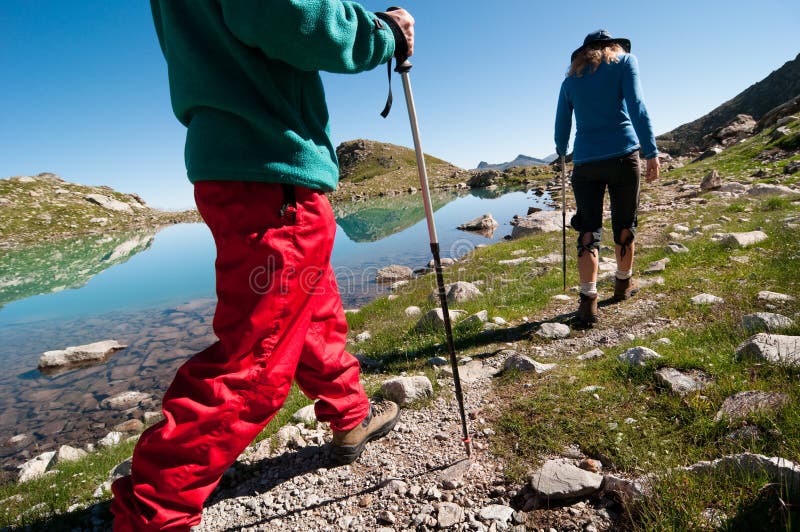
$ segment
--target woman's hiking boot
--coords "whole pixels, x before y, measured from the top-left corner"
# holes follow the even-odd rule
[[[389,433],[395,425],[399,416],[399,408],[397,404],[391,401],[382,401],[378,402],[370,402],[370,410],[365,419],[354,428],[348,431],[333,431],[331,459],[336,465],[343,465],[351,463],[360,456],[368,442],[382,437]]]
[[[625,279],[615,278],[614,301],[620,301],[629,299],[639,291],[639,286],[637,281],[632,277]]]
[[[597,322],[598,306],[598,296],[596,293],[593,295],[587,295],[583,293],[579,293],[580,301],[578,310],[576,314],[576,317],[578,321],[585,325],[593,324]]]

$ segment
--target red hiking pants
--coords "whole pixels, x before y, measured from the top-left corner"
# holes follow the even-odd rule
[[[359,362],[345,350],[347,326],[330,259],[336,226],[331,207],[325,195],[307,188],[255,182],[212,181],[195,184],[195,201],[213,236],[217,248],[216,275],[218,301],[212,327],[220,341],[189,359],[179,370],[163,399],[164,420],[143,433],[134,451],[131,475],[113,483],[114,530],[187,530],[200,522],[203,504],[229,466],[281,408],[294,379],[309,398],[318,399],[315,409],[317,420],[329,422],[334,430],[350,430],[366,417],[370,405],[359,380]]]

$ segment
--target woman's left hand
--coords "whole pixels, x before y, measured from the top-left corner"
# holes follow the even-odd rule
[[[655,181],[659,177],[660,173],[660,164],[657,156],[651,159],[647,159],[646,164],[646,179],[647,183]]]

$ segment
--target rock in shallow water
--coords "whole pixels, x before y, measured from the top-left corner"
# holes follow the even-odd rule
[[[115,352],[128,347],[114,340],[105,340],[78,346],[68,347],[62,350],[56,350],[44,352],[40,358],[38,366],[43,373],[51,373],[70,368],[87,365],[103,363]]]

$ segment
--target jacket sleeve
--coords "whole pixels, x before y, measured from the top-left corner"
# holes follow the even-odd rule
[[[564,83],[562,83],[559,95],[556,114],[555,127],[555,133],[554,137],[556,146],[556,151],[559,156],[566,156],[571,131],[573,108],[567,96]]]
[[[624,60],[624,70],[622,80],[622,90],[625,103],[635,131],[641,145],[643,155],[646,160],[657,156],[658,152],[649,115],[645,106],[639,77],[638,62],[635,56],[628,54]]]
[[[394,53],[395,42],[392,31],[371,12],[354,2],[335,0],[219,0],[225,24],[237,39],[252,47],[260,49],[271,58],[281,60],[303,71],[326,71],[338,73],[354,73],[369,70],[388,61]]]

